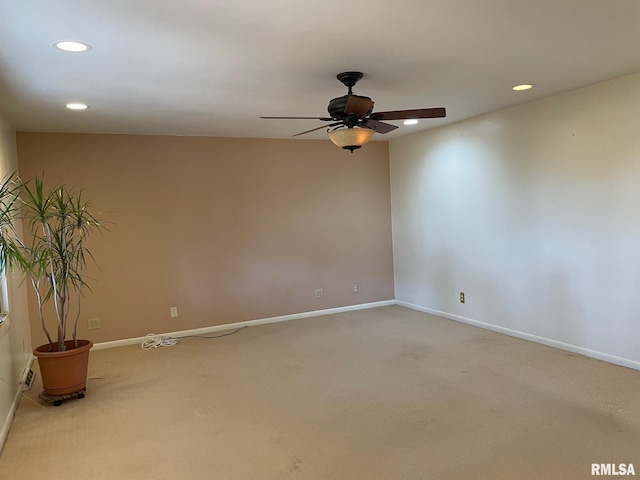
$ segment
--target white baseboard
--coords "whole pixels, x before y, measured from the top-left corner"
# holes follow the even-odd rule
[[[396,304],[395,300],[386,300],[377,302],[313,311],[246,321],[187,330],[162,333],[159,335],[175,337],[182,337],[194,335],[201,335],[248,326],[254,326],[263,324],[280,322],[333,314],[379,307],[392,305]],[[144,337],[126,339],[97,343],[92,347],[92,350],[98,350],[142,343]]]
[[[495,325],[475,320],[465,317],[401,301],[396,300],[395,304],[415,310],[431,314],[459,322],[497,332],[503,334],[567,351],[614,364],[634,369],[640,370],[640,362],[625,358],[558,341]]]
[[[18,407],[23,390],[22,389],[23,382],[35,358],[32,354],[27,362],[20,377],[20,383],[16,387],[17,390],[10,408],[4,421],[2,428],[0,431],[0,453],[1,453],[12,423],[16,411]]]
[[[408,308],[503,334],[567,351],[633,369],[640,370],[640,362],[543,337],[479,321],[469,318],[398,300],[383,301],[300,313],[213,326],[188,330],[170,332],[159,334],[174,337],[182,337],[192,335],[201,335],[248,326],[253,326],[333,314],[365,309],[393,305],[398,305]],[[144,337],[132,338],[94,344],[92,350],[98,350],[142,343]]]

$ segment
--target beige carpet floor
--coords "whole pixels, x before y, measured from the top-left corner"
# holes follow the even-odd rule
[[[142,351],[139,345],[92,352],[87,397],[54,407],[23,398],[0,459],[1,479],[156,479],[161,480],[398,479],[591,479],[591,463],[632,463],[640,476],[640,371],[624,368],[395,306],[248,328],[233,335],[214,340],[186,339],[175,346]],[[27,395],[36,399],[41,388],[38,381]]]

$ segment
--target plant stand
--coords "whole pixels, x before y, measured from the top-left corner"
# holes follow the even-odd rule
[[[60,406],[64,400],[75,399],[75,398],[80,399],[85,398],[86,388],[84,388],[77,392],[70,393],[62,395],[49,395],[44,392],[40,393],[39,398],[40,398],[48,403],[53,403],[54,406]]]

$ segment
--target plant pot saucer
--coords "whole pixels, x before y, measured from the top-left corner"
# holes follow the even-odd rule
[[[81,389],[83,390],[63,395],[50,395],[43,392],[39,394],[39,398],[40,398],[48,403],[52,403],[56,406],[60,406],[64,400],[75,399],[75,398],[80,399],[84,398],[86,393],[86,388]]]

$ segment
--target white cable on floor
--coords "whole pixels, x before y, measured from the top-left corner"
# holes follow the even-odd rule
[[[142,350],[147,350],[158,347],[163,346],[171,346],[175,345],[179,342],[179,338],[158,335],[151,333],[145,336],[142,342],[141,346]]]
[[[176,337],[158,335],[151,333],[145,336],[142,342],[141,346],[143,350],[148,350],[162,346],[172,346],[177,344],[180,339]],[[184,336],[183,338],[215,339],[236,334],[236,333],[249,327],[245,325],[229,333],[222,334],[213,336],[201,335]]]

